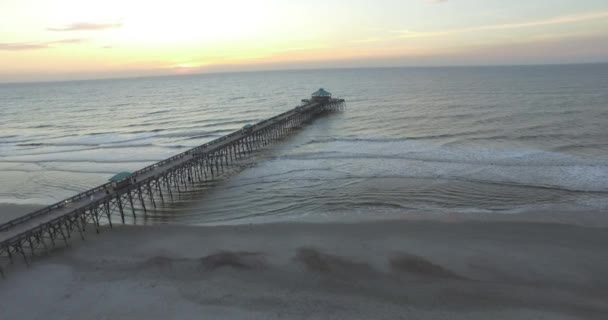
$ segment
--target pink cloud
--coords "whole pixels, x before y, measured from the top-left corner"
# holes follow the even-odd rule
[[[53,31],[87,31],[102,30],[118,28],[122,27],[122,22],[103,23],[82,22],[78,22],[70,24],[60,27],[50,27],[46,30]]]
[[[85,41],[85,39],[81,39],[75,38],[77,39],[66,39],[53,41],[41,42],[32,42],[10,43],[0,43],[0,51],[16,51],[37,50],[42,49],[53,48],[61,45],[76,44],[81,43]]]

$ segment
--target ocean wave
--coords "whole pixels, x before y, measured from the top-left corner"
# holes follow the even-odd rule
[[[283,157],[292,159],[339,158],[347,159],[354,158],[380,158],[443,162],[482,164],[541,166],[548,165],[552,166],[573,165],[608,166],[608,159],[585,158],[565,153],[527,147],[498,146],[492,147],[484,145],[462,146],[454,146],[444,143],[435,144],[416,140],[427,140],[432,136],[427,136],[420,139],[405,137],[389,138],[391,137],[353,138],[315,138],[305,142]],[[326,144],[321,150],[314,144]]]
[[[124,132],[124,134],[133,134],[150,133],[154,133],[161,132],[169,130],[170,129],[164,128],[160,128],[156,129],[146,130],[128,131]]]
[[[426,162],[441,163],[468,164],[492,165],[508,167],[570,167],[575,166],[600,167],[608,169],[608,165],[599,165],[595,163],[583,164],[577,164],[570,162],[559,164],[555,164],[555,159],[538,159],[528,163],[516,159],[518,156],[514,153],[511,158],[487,158],[481,157],[477,159],[473,156],[469,158],[443,158],[431,156],[419,155],[378,154],[358,153],[346,153],[334,151],[325,151],[321,152],[309,152],[293,153],[289,155],[281,156],[282,159],[291,160],[325,160],[329,159],[336,160],[379,160],[383,159],[392,160],[406,160]]]
[[[153,159],[151,158],[147,159],[143,158],[141,159],[135,159],[131,160],[125,159],[118,160],[106,159],[55,159],[33,160],[0,160],[0,163],[24,163],[33,164],[56,163],[77,163],[104,164],[137,163],[141,163],[158,162],[164,159],[155,158]]]
[[[163,138],[186,138],[186,140],[198,139],[199,138],[204,137],[221,136],[227,133],[230,133],[236,130],[232,129],[218,129],[216,130],[207,130],[187,131],[183,131],[163,133],[158,135],[158,137]]]
[[[119,107],[128,106],[132,104],[130,103],[117,103],[119,104],[114,104],[110,106],[112,107]]]
[[[147,115],[154,115],[166,113],[170,112],[172,110],[160,110],[156,111],[148,112]]]
[[[159,126],[165,126],[176,122],[172,121],[159,121],[157,122],[141,122],[133,124],[128,125],[125,127],[134,127],[132,128],[139,127],[144,127],[155,126],[156,128]]]
[[[445,141],[449,139],[465,137],[491,133],[495,132],[495,130],[473,130],[475,131],[456,132],[452,133],[412,136],[402,137],[404,136],[390,137],[339,137],[317,138],[307,141],[306,144],[322,144],[334,142],[376,142],[380,143],[387,142],[403,142],[419,140],[438,140]],[[496,136],[495,139],[508,136]],[[467,138],[468,141],[476,138]],[[483,137],[478,139],[484,139]]]
[[[101,149],[113,149],[117,148],[140,147],[150,147],[155,145],[151,143],[135,144],[123,144],[125,143],[142,140],[144,139],[134,139],[132,140],[125,140],[114,142],[114,144],[109,144],[105,142],[101,143],[66,143],[25,143],[15,145],[18,147],[95,147],[93,148],[77,149],[73,149],[61,151],[51,151],[39,153],[21,153],[18,155],[31,155],[44,154],[49,153],[49,154],[61,152],[84,151],[88,150]]]
[[[465,150],[435,147],[428,147],[411,150],[403,150],[392,144],[391,148],[379,148],[375,154],[369,146],[358,148],[367,152],[347,152],[343,146],[334,151],[295,151],[280,157],[277,161],[293,161],[293,164],[282,166],[295,166],[304,161],[301,165],[310,168],[316,168],[313,162],[323,162],[325,167],[331,163],[338,168],[357,168],[359,174],[343,173],[349,177],[371,178],[388,177],[428,178],[450,180],[463,179],[469,181],[541,188],[550,188],[580,192],[608,192],[608,162],[595,160],[583,159],[568,155],[538,150]]]
[[[19,143],[15,145],[19,147],[35,147],[47,145],[48,144],[40,143]]]
[[[221,137],[222,135],[218,133],[213,134],[213,133],[209,134],[202,134],[189,137],[188,137],[184,140],[195,140],[207,138]]]
[[[53,138],[49,139],[45,142],[41,142],[40,145],[51,146],[97,146],[115,144],[121,144],[150,139],[156,136],[154,132],[149,132],[137,134],[125,134],[110,132],[97,132],[81,135],[71,135],[60,138]]]

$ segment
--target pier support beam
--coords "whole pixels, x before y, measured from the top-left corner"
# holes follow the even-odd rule
[[[164,206],[163,183],[172,201],[179,201],[179,193],[188,191],[189,187],[195,190],[197,183],[202,183],[222,176],[236,167],[237,161],[248,155],[259,151],[272,142],[282,139],[290,133],[315,117],[328,112],[342,110],[344,100],[315,98],[289,111],[247,127],[133,173],[128,181],[123,179],[111,185],[108,183],[80,194],[31,214],[32,228],[0,242],[0,255],[7,256],[11,264],[15,255],[22,255],[28,265],[28,256],[35,256],[43,246],[46,253],[51,246],[56,246],[56,239],[62,238],[67,246],[75,227],[83,240],[88,222],[94,224],[96,232],[100,233],[100,216],[105,215],[111,228],[113,227],[112,214],[116,211],[120,212],[121,223],[126,224],[124,201],[128,199],[134,221],[137,217],[133,199],[136,192],[145,215],[148,215],[145,196],[147,192],[154,208],[158,208],[155,195],[156,191]],[[0,225],[0,234],[16,225],[28,220],[21,219]],[[60,215],[47,215],[57,209],[64,210]],[[174,197],[172,191],[175,187],[178,193],[178,197]],[[4,274],[5,269],[0,269],[0,277]],[[47,246],[49,240],[51,245]]]
[[[156,181],[156,185],[162,202],[163,204],[165,203],[164,198],[162,192],[161,184],[158,178],[154,181]]]
[[[138,185],[138,194],[140,201],[141,204],[143,208],[144,212],[144,214],[147,214],[147,211],[141,188],[141,185]]]
[[[129,190],[127,194],[128,196],[129,201],[132,213],[134,219],[136,218],[136,214],[134,205],[132,196],[131,194],[132,190]]]
[[[117,194],[116,199],[116,200],[118,204],[119,209],[121,217],[122,224],[125,224],[125,217],[122,203],[121,199],[121,195]]]

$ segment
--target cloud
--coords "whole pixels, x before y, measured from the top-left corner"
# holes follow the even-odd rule
[[[81,43],[85,41],[85,39],[79,38],[76,38],[72,39],[67,39],[52,41],[46,43],[50,45],[63,44],[77,44]]]
[[[460,33],[497,30],[507,30],[518,29],[542,26],[554,25],[568,23],[573,23],[604,18],[608,18],[608,11],[603,12],[587,13],[572,15],[559,16],[540,20],[524,22],[477,26],[457,29],[422,32],[418,32],[409,30],[403,30],[391,31],[398,34],[395,38],[412,38],[429,37],[449,35]]]
[[[572,23],[585,21],[599,19],[608,17],[608,11],[605,12],[587,13],[575,15],[571,15],[561,16],[550,18],[542,20],[518,23],[504,24],[483,26],[475,28],[470,28],[474,30],[491,30],[514,29],[525,28],[530,27],[551,25],[567,23]]]
[[[76,22],[71,24],[59,27],[50,27],[46,29],[49,31],[91,31],[111,29],[118,28],[122,27],[122,22],[101,23],[85,22]]]
[[[51,41],[43,42],[33,42],[11,43],[0,43],[0,51],[19,51],[36,50],[52,48],[63,45],[76,44],[82,43],[86,39],[67,39]]]
[[[429,31],[417,31],[405,29],[397,30],[392,30],[386,31],[390,34],[350,41],[353,43],[374,43],[404,39],[425,38],[447,36],[464,33],[483,31],[494,31],[520,29],[545,26],[580,22],[608,18],[608,10],[601,12],[585,13],[574,15],[567,15],[548,18],[534,21],[501,24],[477,26],[462,28],[441,30]]]

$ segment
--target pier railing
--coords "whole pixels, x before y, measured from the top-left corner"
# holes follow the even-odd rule
[[[35,218],[46,214],[56,209],[64,207],[70,203],[85,199],[98,192],[106,190],[110,188],[113,183],[109,182],[99,186],[88,190],[41,209],[14,219],[0,225],[0,232],[10,229],[14,226]],[[238,135],[241,131],[241,128],[229,134],[216,139],[161,161],[133,172],[129,179],[132,177],[136,178],[141,175],[158,167],[163,166],[190,155],[194,151],[200,151],[222,142]],[[293,110],[289,110],[273,117],[261,121],[255,124],[254,127],[262,126],[290,113]]]
[[[201,182],[218,175],[232,162],[253,152],[296,129],[309,120],[324,112],[342,110],[344,99],[330,99],[323,101],[309,101],[285,112],[183,152],[134,172],[129,177],[115,183],[109,182],[78,194],[44,208],[17,218],[0,225],[0,256],[7,255],[12,260],[14,254],[21,254],[27,262],[24,247],[30,248],[32,256],[38,247],[42,246],[47,250],[46,239],[51,241],[54,246],[58,236],[67,243],[71,232],[78,230],[82,238],[86,224],[92,223],[99,233],[100,217],[106,216],[108,224],[112,226],[112,215],[120,214],[121,222],[125,223],[125,209],[130,208],[135,219],[137,209],[147,213],[146,204],[157,207],[157,200],[164,202],[163,189],[173,201],[173,191],[179,193],[189,188],[197,180]],[[114,188],[123,181],[124,187]],[[139,200],[138,207],[135,200]]]

